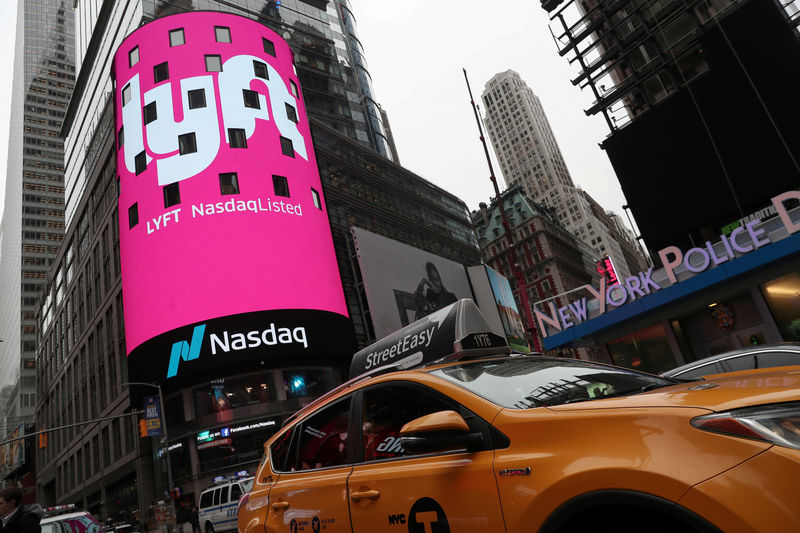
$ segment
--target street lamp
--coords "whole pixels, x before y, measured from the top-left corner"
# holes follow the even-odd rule
[[[136,385],[156,388],[158,392],[160,407],[160,414],[161,424],[163,431],[163,435],[167,466],[167,472],[168,492],[170,505],[174,513],[172,498],[173,483],[172,478],[171,464],[169,450],[169,444],[167,426],[165,418],[165,406],[160,385],[151,383],[141,382],[127,382],[120,384],[123,386]]]

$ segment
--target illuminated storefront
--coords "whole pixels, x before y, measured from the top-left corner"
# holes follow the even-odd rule
[[[608,361],[619,365],[657,373],[681,364],[734,349],[760,344],[800,340],[800,208],[790,208],[800,197],[800,193],[794,191],[776,196],[776,214],[765,220],[754,220],[721,236],[719,240],[684,251],[670,245],[658,252],[667,267],[640,273],[611,286],[586,287],[582,298],[573,294],[569,305],[557,309],[549,302],[538,302],[536,313],[540,328],[548,334],[544,341],[547,350],[593,344],[602,346]]]

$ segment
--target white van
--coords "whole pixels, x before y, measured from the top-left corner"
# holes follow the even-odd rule
[[[240,498],[252,488],[254,477],[233,479],[219,483],[203,491],[200,497],[198,508],[199,525],[205,533],[211,533],[237,529],[238,505]]]

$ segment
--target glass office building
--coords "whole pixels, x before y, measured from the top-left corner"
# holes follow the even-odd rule
[[[154,19],[168,14],[190,10],[206,10],[230,12],[258,20],[278,33],[292,46],[295,52],[299,78],[304,89],[305,102],[310,116],[370,147],[386,158],[393,159],[379,108],[375,98],[363,48],[357,36],[356,23],[348,0],[334,2],[290,0],[241,0],[234,2],[207,0],[143,0],[143,18]]]
[[[35,385],[36,325],[33,309],[64,234],[64,181],[63,142],[58,135],[71,94],[74,78],[74,40],[71,0],[32,0],[19,3],[13,73],[13,85],[5,198],[2,223],[2,249],[0,253],[0,285],[3,289],[3,302],[0,313],[0,385],[6,390],[5,401],[0,407],[0,439],[20,423],[32,423],[36,400]]]
[[[77,0],[75,56],[80,70],[62,133],[66,139],[66,233],[36,316],[42,331],[37,357],[40,398],[36,411],[38,424],[44,427],[88,419],[113,416],[140,409],[142,396],[157,393],[146,387],[128,385],[119,239],[119,208],[112,94],[115,86],[107,66],[123,39],[146,22],[189,11],[212,10],[242,15],[265,24],[291,45],[316,151],[347,308],[356,344],[361,347],[373,339],[348,229],[354,224],[469,265],[481,261],[464,202],[393,163],[348,3],[314,1],[244,2]],[[261,443],[279,427],[284,417],[342,380],[341,361],[304,359],[275,363],[209,376],[165,393],[163,406],[169,432],[169,451],[174,487],[179,487],[188,504],[217,476],[255,467],[262,451]],[[138,437],[136,416],[128,416],[75,430],[53,433],[48,447],[37,451],[37,497],[43,505],[75,502],[100,517],[145,521],[150,502],[166,488],[166,460],[155,439]]]
[[[111,80],[103,66],[121,40],[142,23],[172,14],[196,10],[229,12],[257,20],[274,30],[292,46],[309,117],[372,149],[382,157],[397,160],[389,143],[373,88],[363,49],[356,32],[356,23],[348,1],[329,2],[316,0],[249,0],[227,1],[205,0],[144,0],[122,3],[99,0],[78,0],[75,12],[77,63],[80,70],[75,103],[67,115],[68,152],[66,193],[68,225],[72,222],[76,206],[85,191],[89,168],[82,164],[77,143],[72,154],[72,140],[86,142],[95,135],[102,112],[112,91]],[[80,68],[84,62],[90,63],[86,68]]]

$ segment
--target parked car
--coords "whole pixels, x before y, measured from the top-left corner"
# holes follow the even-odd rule
[[[45,515],[40,522],[41,528],[41,533],[105,533],[105,529],[101,523],[94,516],[89,513],[84,511],[62,512],[46,510]]]
[[[237,514],[239,501],[243,494],[247,493],[253,485],[253,476],[248,477],[228,479],[224,478],[219,479],[215,485],[202,492],[198,509],[199,524],[205,533],[212,533],[229,530],[235,530],[237,526]]]
[[[505,340],[484,328],[464,300],[414,323],[354,355],[351,367],[352,379],[299,411],[268,442],[251,491],[241,498],[238,515],[239,533],[285,531],[374,533],[384,531],[547,533],[593,532],[704,533],[759,531],[796,532],[800,523],[800,497],[795,486],[800,476],[800,370],[755,370],[698,382],[681,382],[610,365],[535,355],[509,354]]]
[[[698,360],[672,369],[660,375],[664,377],[686,379],[698,378],[705,375],[724,373],[733,371],[794,365],[800,365],[800,345],[790,344],[778,344],[774,345],[760,345],[727,352]]]

